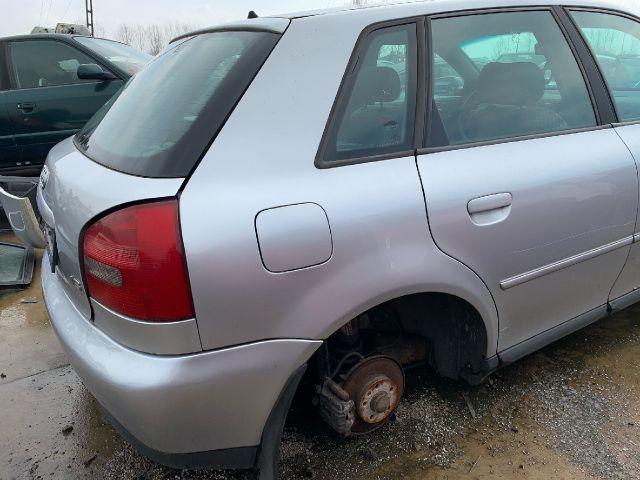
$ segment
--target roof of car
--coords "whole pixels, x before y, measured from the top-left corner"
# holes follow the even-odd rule
[[[9,36],[0,38],[0,41],[24,40],[29,39],[53,39],[51,38],[60,39],[62,38],[67,39],[74,36],[82,36],[80,35],[65,34],[55,33],[35,33],[33,34],[28,34]]]
[[[94,38],[86,35],[74,34],[52,33],[36,33],[30,34],[17,35],[5,37],[0,37],[0,41],[28,40],[41,39],[49,39],[70,40],[76,37],[83,37]],[[109,39],[104,39],[107,40],[118,42],[117,41]]]
[[[399,0],[382,3],[382,0],[378,0],[378,3],[374,3],[358,5],[351,5],[274,15],[274,17],[279,17],[293,19],[332,14],[352,12],[360,10],[377,9],[399,10],[404,7],[408,11],[413,11],[417,7],[427,5],[430,14],[464,10],[504,7],[529,7],[555,5],[605,8],[613,10],[634,10],[640,14],[640,9],[636,0],[526,0]]]
[[[355,6],[346,6],[290,13],[241,20],[220,24],[183,34],[173,39],[172,42],[195,35],[210,32],[230,30],[245,30],[264,31],[283,34],[291,20],[332,15],[355,15],[367,11],[379,20],[385,18],[391,19],[468,10],[476,10],[486,8],[548,6],[555,5],[588,7],[593,8],[603,8],[611,10],[626,11],[640,15],[640,2],[634,0],[465,0],[405,0]]]

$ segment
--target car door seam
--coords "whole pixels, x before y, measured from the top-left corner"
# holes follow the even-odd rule
[[[495,312],[497,324],[497,331],[495,348],[496,356],[498,352],[500,325],[500,315],[494,295],[485,280],[472,268],[461,260],[450,255],[439,246],[431,227],[425,189],[418,161],[419,152],[417,150],[414,156],[415,164],[425,208],[425,217],[427,221],[427,229],[433,243],[440,253],[448,257],[462,265],[476,276],[484,286],[493,303],[493,308]]]

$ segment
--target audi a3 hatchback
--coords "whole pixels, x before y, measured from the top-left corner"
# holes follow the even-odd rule
[[[241,21],[180,36],[125,85],[74,138],[63,141],[50,152],[36,196],[48,241],[41,281],[51,321],[76,371],[122,433],[149,456],[167,465],[259,468],[265,478],[276,476],[277,446],[292,398],[300,385],[310,385],[309,398],[328,427],[347,437],[381,428],[403,398],[405,367],[431,368],[444,377],[476,385],[500,367],[640,299],[640,230],[637,225],[639,191],[636,161],[640,161],[640,70],[628,66],[640,53],[640,19],[611,1],[569,0],[562,5],[526,0],[467,2],[458,0],[323,11]]]

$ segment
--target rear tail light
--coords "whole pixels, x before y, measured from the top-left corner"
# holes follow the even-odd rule
[[[131,206],[111,213],[94,223],[86,230],[83,241],[84,265],[88,290],[90,297],[117,313],[136,319],[147,321],[168,322],[184,320],[194,317],[192,301],[179,226],[177,200],[172,200]]]

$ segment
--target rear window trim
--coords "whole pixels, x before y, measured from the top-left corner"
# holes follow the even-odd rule
[[[580,12],[600,14],[616,16],[630,20],[640,24],[640,17],[634,15],[620,10],[596,7],[576,6],[563,6],[562,9],[577,32],[588,51],[594,64],[598,71],[609,97],[615,118],[612,123],[613,126],[624,126],[640,124],[640,119],[630,120],[622,120],[618,111],[618,107],[613,96],[613,90],[606,75],[605,75],[593,49],[585,34],[579,26],[572,12]]]
[[[255,79],[271,56],[285,33],[276,33],[272,31],[262,30],[256,30],[238,29],[226,30],[216,29],[214,30],[195,34],[191,33],[184,35],[185,39],[195,38],[203,34],[223,32],[262,32],[278,36],[272,48],[257,68],[256,71],[224,117],[218,127],[210,132],[208,141],[200,153],[199,152],[196,160],[186,173],[180,175],[170,176],[148,175],[146,174],[134,173],[117,168],[113,165],[108,165],[96,159],[85,150],[80,144],[77,134],[73,136],[73,142],[74,146],[82,155],[101,166],[110,170],[120,173],[140,178],[165,179],[183,179],[188,180],[193,174],[213,144],[244,96],[255,80]],[[169,45],[173,45],[177,39],[175,39]],[[153,58],[149,64],[153,63]]]
[[[586,69],[592,65],[586,63],[579,49],[580,45],[576,45],[575,39],[571,37],[571,33],[568,28],[575,25],[568,26],[565,19],[561,15],[565,10],[554,5],[545,5],[541,6],[503,7],[472,9],[439,13],[430,16],[428,21],[466,16],[487,15],[501,13],[546,12],[550,13],[572,53],[576,63],[580,71],[587,90],[597,125],[562,130],[474,142],[470,142],[457,145],[434,145],[430,142],[431,138],[431,132],[427,132],[425,136],[429,141],[417,149],[416,155],[422,155],[466,148],[471,148],[544,138],[596,130],[611,127],[610,122],[603,120],[602,104],[604,99],[598,99],[593,89],[593,80]],[[433,117],[439,113],[433,112],[434,104],[428,109],[429,124],[433,125]],[[429,49],[433,49],[431,38],[427,38]],[[431,92],[430,101],[434,99],[433,92]],[[573,18],[569,19],[573,24]]]
[[[603,124],[589,127],[576,128],[551,132],[546,132],[534,134],[509,137],[503,139],[499,139],[475,142],[456,145],[432,146],[420,147],[416,152],[417,156],[451,151],[482,147],[532,140],[549,138],[577,134],[614,128],[612,124]]]
[[[378,161],[403,158],[414,155],[417,148],[422,144],[425,126],[425,65],[426,57],[424,48],[425,40],[425,22],[427,17],[423,15],[395,19],[374,23],[363,29],[357,38],[330,112],[315,159],[314,164],[317,169],[328,169]],[[338,120],[338,116],[350,93],[350,87],[357,73],[357,65],[370,34],[383,29],[402,26],[415,24],[416,30],[417,77],[416,88],[416,104],[414,121],[413,150],[404,149],[395,151],[335,160],[328,160],[326,156],[329,140]]]
[[[613,124],[601,118],[601,101],[594,94],[591,80],[588,76],[583,59],[569,32],[565,19],[559,16],[559,10],[565,13],[569,9],[579,9],[598,10],[611,13],[613,12],[639,20],[630,14],[618,11],[585,7],[558,7],[554,5],[515,6],[474,8],[447,11],[381,22],[370,25],[362,31],[357,40],[327,122],[314,164],[319,169],[323,169],[402,158],[413,155],[417,156],[450,151],[566,135],[612,128]],[[433,123],[433,89],[431,85],[432,69],[424,65],[425,59],[430,62],[433,57],[431,35],[431,21],[441,18],[499,13],[527,12],[548,11],[552,16],[573,54],[582,74],[593,108],[597,124],[593,126],[478,142],[472,142],[459,145],[440,145],[434,146],[430,144],[431,127]],[[416,22],[418,30],[418,70],[419,74],[417,98],[419,102],[421,91],[425,100],[417,104],[415,125],[423,125],[421,132],[416,132],[414,139],[414,150],[391,153],[334,161],[324,159],[327,141],[335,122],[338,108],[343,101],[349,81],[355,74],[355,66],[362,48],[362,44],[370,33],[382,28],[402,25]]]
[[[472,9],[443,12],[427,16],[429,21],[441,18],[498,13],[527,12],[536,11],[549,11],[552,15],[574,56],[583,76],[592,104],[596,117],[597,125],[588,127],[577,128],[497,139],[456,145],[432,145],[428,142],[416,149],[415,156],[420,156],[451,151],[504,144],[576,134],[613,128],[613,124],[602,118],[603,113],[601,109],[603,100],[596,97],[593,91],[592,79],[590,78],[586,69],[592,65],[586,64],[578,49],[581,45],[576,45],[575,40],[571,37],[569,29],[576,28],[570,16],[571,25],[567,25],[566,19],[561,16],[560,12],[568,13],[567,9],[583,9],[583,7],[558,7],[554,5],[537,6],[503,7]],[[434,114],[429,108],[427,123],[432,124]],[[599,67],[596,63],[597,73],[601,75]],[[433,101],[433,94],[426,100]],[[429,138],[429,131],[425,136],[425,140]],[[430,38],[428,48],[432,48]],[[604,11],[609,11],[605,9],[598,9]]]

